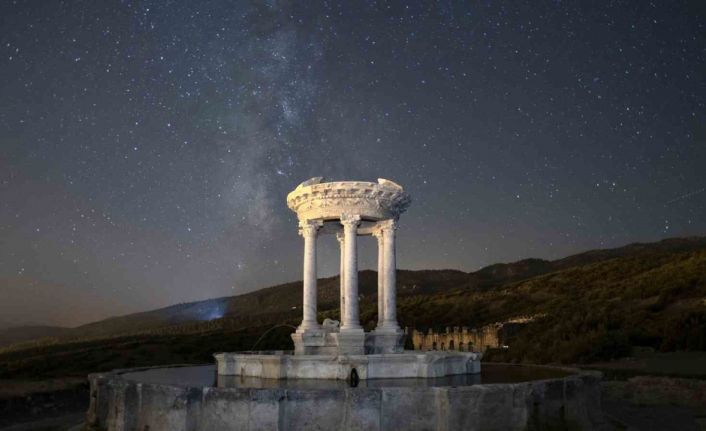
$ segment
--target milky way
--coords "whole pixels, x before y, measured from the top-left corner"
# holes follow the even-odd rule
[[[706,183],[706,23],[703,2],[613,2],[596,5],[574,2],[294,2],[157,1],[138,2],[94,1],[1,2],[0,7],[0,148],[0,320],[11,323],[41,322],[72,325],[111,315],[193,300],[235,294],[300,277],[302,244],[284,196],[300,182],[319,174],[331,180],[389,178],[403,185],[415,199],[399,230],[399,267],[473,269],[492,263],[530,257],[554,258],[578,251],[673,236],[706,234],[706,193],[674,199]],[[321,238],[320,275],[335,275],[338,265],[337,242],[331,238]],[[374,268],[375,245],[363,239],[361,265]]]

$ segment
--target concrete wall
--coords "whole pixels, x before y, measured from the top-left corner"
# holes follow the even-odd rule
[[[351,388],[331,390],[211,388],[194,388],[127,382],[116,372],[88,376],[91,383],[91,403],[87,416],[87,429],[119,431],[254,430],[425,430],[448,431],[459,430],[598,429],[604,424],[600,406],[599,373],[584,373],[566,378],[513,384],[478,385],[459,387],[413,387]]]

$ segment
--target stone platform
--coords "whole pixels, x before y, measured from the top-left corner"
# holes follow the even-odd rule
[[[480,375],[466,383],[454,380],[441,384],[431,379],[395,379],[373,387],[378,380],[365,380],[355,389],[341,381],[308,380],[309,388],[291,380],[269,380],[283,387],[237,387],[216,385],[213,367],[180,367],[122,370],[90,375],[90,404],[87,414],[87,429],[119,431],[254,431],[305,431],[309,430],[378,431],[404,430],[409,431],[435,430],[454,431],[542,430],[547,429],[595,430],[606,429],[601,409],[599,373],[565,369],[554,369],[565,373],[549,377],[544,371],[552,368],[507,365],[493,373],[506,377],[512,383],[500,383]],[[540,371],[533,379],[511,379],[524,369]],[[194,368],[207,369],[202,380],[192,377]],[[484,368],[484,373],[499,365],[491,364]],[[316,388],[316,382],[325,383],[324,388]],[[337,389],[330,386],[336,382],[341,383]],[[236,385],[242,379],[235,377]],[[218,381],[230,379],[218,377]]]
[[[215,353],[218,374],[271,379],[331,379],[344,380],[349,378],[354,368],[359,379],[422,378],[436,378],[454,375],[480,373],[480,354],[468,352],[435,351],[427,352],[406,351],[402,353],[353,355],[288,355],[281,352],[266,354],[235,352],[237,353]]]

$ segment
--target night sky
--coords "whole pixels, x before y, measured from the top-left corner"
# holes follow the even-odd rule
[[[285,195],[308,177],[375,181],[380,176],[402,184],[414,199],[398,230],[398,267],[411,269],[456,268],[470,271],[492,263],[529,257],[556,258],[580,251],[677,236],[706,234],[706,18],[704,1],[622,2],[364,2],[87,1],[2,1],[0,9],[0,322],[75,325],[104,317],[200,299],[231,295],[301,278],[302,239],[297,235],[295,215],[286,207]],[[320,239],[319,275],[328,276],[338,273],[338,243],[330,236]],[[375,267],[376,247],[373,239],[363,238],[360,253],[362,267]]]

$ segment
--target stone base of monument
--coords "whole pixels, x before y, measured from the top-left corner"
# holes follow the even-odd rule
[[[363,328],[339,328],[337,321],[326,319],[322,326],[299,328],[291,336],[295,346],[294,355],[281,352],[264,354],[248,352],[220,353],[214,355],[217,363],[218,376],[237,376],[270,379],[314,379],[347,380],[355,370],[358,379],[421,378],[437,378],[465,374],[476,374],[480,372],[480,354],[468,352],[436,351],[430,352],[404,351],[405,333],[395,325],[382,326],[373,331],[364,332]]]
[[[381,354],[402,353],[404,349],[405,332],[396,326],[386,327],[381,327],[366,333],[362,328],[348,329],[340,329],[337,321],[325,319],[324,324],[319,327],[309,328],[299,328],[291,335],[295,348],[293,352],[297,355],[348,355]]]
[[[90,375],[90,404],[86,419],[87,429],[125,431],[261,430],[265,431],[352,430],[376,431],[397,430],[415,431],[430,430],[461,431],[474,430],[478,431],[559,429],[586,430],[610,429],[601,411],[600,392],[600,373],[560,368],[493,364],[484,365],[482,374],[470,374],[434,379],[362,379],[356,388],[342,380],[298,379],[261,379],[216,375],[214,366],[178,366],[124,370]]]
[[[338,353],[338,343],[336,339],[337,334],[321,329],[310,329],[306,330],[298,330],[291,335],[295,348],[295,355],[315,355],[319,354],[326,355],[334,355]]]
[[[215,354],[218,375],[250,377],[269,379],[321,379],[344,380],[349,379],[354,369],[359,379],[421,378],[437,378],[455,375],[480,373],[480,355],[469,352],[426,352],[408,351],[403,353],[354,355],[296,355],[274,354],[222,353]]]
[[[404,331],[398,328],[390,328],[392,329],[381,328],[372,331],[366,334],[365,343],[365,351],[369,354],[379,354],[402,353],[404,350],[404,345],[405,335]]]

